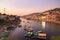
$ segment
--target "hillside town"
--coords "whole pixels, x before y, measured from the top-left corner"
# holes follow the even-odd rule
[[[22,17],[22,18],[31,19],[29,20],[33,20],[46,21],[51,22],[60,23],[60,8],[57,8],[50,10],[40,13],[35,13],[28,15]]]

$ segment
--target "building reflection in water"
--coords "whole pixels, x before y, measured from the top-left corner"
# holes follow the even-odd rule
[[[42,24],[42,29],[45,29],[46,25],[45,21],[43,21]]]

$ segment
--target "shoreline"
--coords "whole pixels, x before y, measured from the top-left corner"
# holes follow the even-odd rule
[[[60,21],[45,21],[47,22],[51,22],[55,23],[60,24]]]

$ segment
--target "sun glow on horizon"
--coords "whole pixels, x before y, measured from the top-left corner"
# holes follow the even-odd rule
[[[58,0],[1,0],[0,3],[0,12],[3,13],[4,13],[4,8],[6,8],[6,14],[10,14],[19,15],[25,15],[36,12],[41,12],[52,9],[60,7],[60,1]]]

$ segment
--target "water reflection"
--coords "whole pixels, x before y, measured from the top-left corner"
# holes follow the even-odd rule
[[[45,26],[46,24],[44,20],[42,23],[42,28],[45,29]]]

